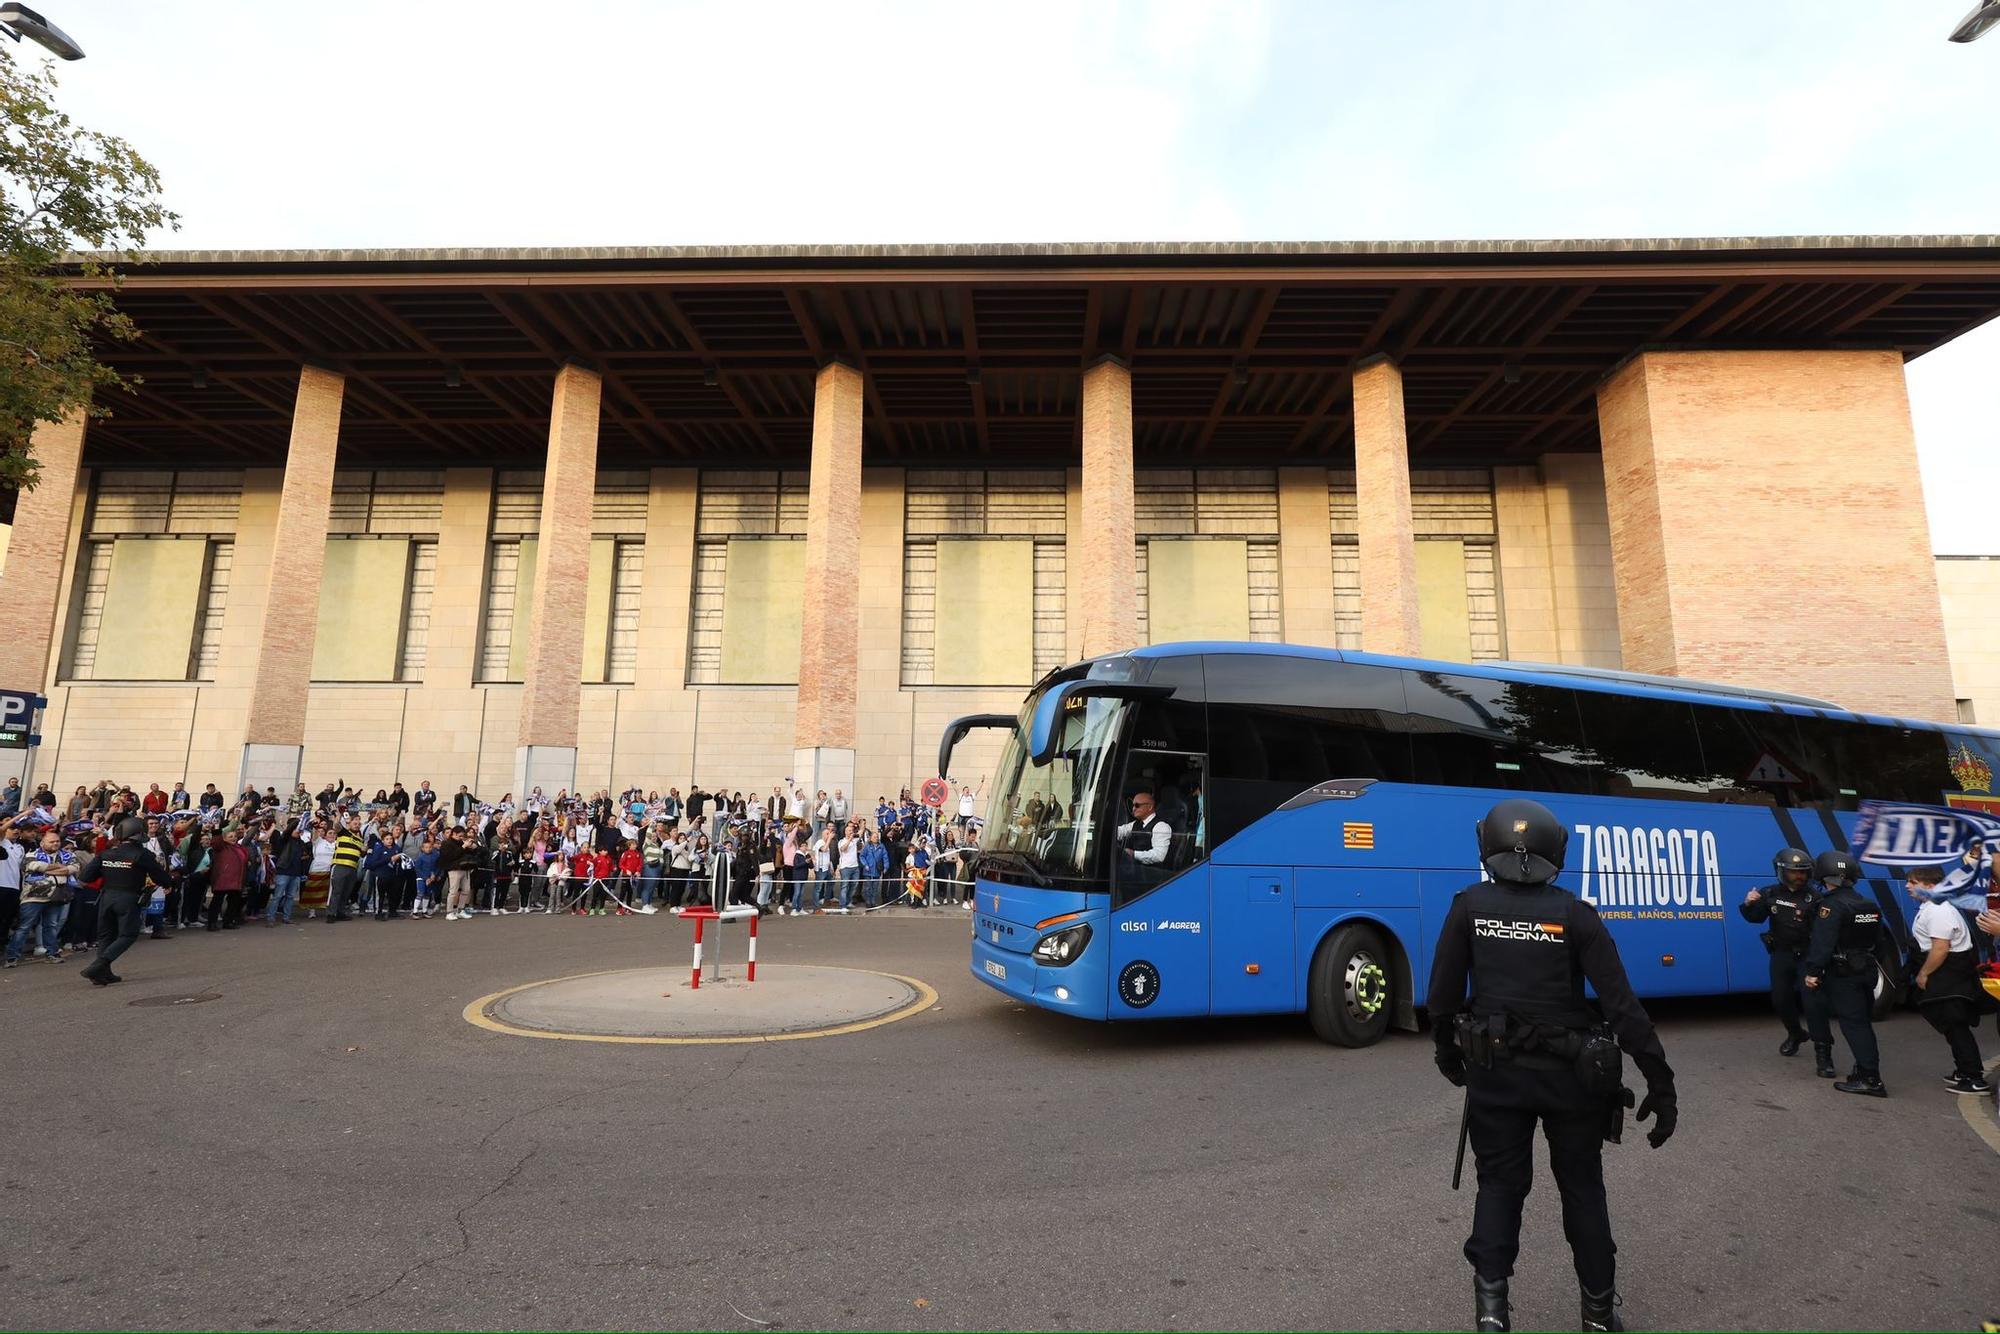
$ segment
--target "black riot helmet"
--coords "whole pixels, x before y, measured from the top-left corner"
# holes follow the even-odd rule
[[[1552,881],[1561,870],[1565,859],[1568,830],[1557,817],[1542,804],[1526,799],[1508,799],[1497,804],[1486,814],[1479,827],[1479,848],[1482,864],[1495,880],[1540,885]]]
[[[1810,879],[1814,868],[1813,861],[1809,854],[1800,848],[1788,847],[1778,852],[1773,859],[1773,867],[1781,882],[1786,883],[1787,872],[1797,872],[1800,876]]]
[[[1819,881],[1852,884],[1857,877],[1857,866],[1850,854],[1836,850],[1820,853],[1814,865],[1814,876]]]
[[[117,839],[122,842],[138,842],[145,839],[147,831],[147,825],[143,819],[133,816],[121,820],[116,827],[115,832]]]

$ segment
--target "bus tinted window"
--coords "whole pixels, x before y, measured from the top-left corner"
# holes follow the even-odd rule
[[[1796,736],[1789,719],[1766,708],[1695,705],[1693,709],[1711,799],[1719,802],[1767,805],[1803,805],[1809,788]]]
[[[1408,782],[1410,767],[1401,674],[1392,670],[1321,660],[1254,655],[1211,655],[1207,660],[1210,744],[1211,847],[1307,788],[1332,778],[1349,777]]]
[[[1579,689],[1574,694],[1588,753],[1601,765],[1604,795],[1704,801],[1710,799],[1711,777],[1698,740],[1692,706],[1680,702]]]
[[[1590,795],[1597,790],[1596,765],[1586,751],[1574,690],[1422,671],[1404,672],[1409,712],[1415,782],[1443,785]]]
[[[1815,717],[1796,717],[1792,720],[1800,738],[1801,758],[1809,778],[1813,801],[1828,803],[1836,810],[1854,810],[1862,798],[1935,803],[1953,782],[1940,733]]]

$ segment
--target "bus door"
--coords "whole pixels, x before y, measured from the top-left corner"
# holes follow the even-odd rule
[[[1210,869],[1210,918],[1211,1008],[1214,1013],[1273,1013],[1297,1009],[1292,868],[1286,867],[1212,865]]]
[[[1117,847],[1113,854],[1109,1017],[1132,1018],[1209,1013],[1209,869],[1205,860],[1204,755],[1135,748],[1129,755],[1112,832],[1133,822],[1133,803],[1143,795],[1150,796],[1157,819],[1171,830],[1165,857],[1156,862],[1138,855],[1152,852],[1151,840],[1132,839],[1147,846]]]

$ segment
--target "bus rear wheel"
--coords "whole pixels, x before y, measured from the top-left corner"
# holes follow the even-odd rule
[[[1337,929],[1316,951],[1309,973],[1308,1016],[1315,1033],[1324,1041],[1350,1047],[1372,1045],[1386,1033],[1393,1015],[1393,978],[1389,955],[1378,933],[1370,927],[1354,923]]]
[[[1902,961],[1897,955],[1894,947],[1885,943],[1877,947],[1876,975],[1871,998],[1871,1021],[1881,1023],[1906,1002],[1909,988]]]

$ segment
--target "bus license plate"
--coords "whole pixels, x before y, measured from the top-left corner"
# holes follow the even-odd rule
[[[984,962],[985,971],[990,975],[998,979],[1004,980],[1007,975],[1005,965],[989,960]]]

